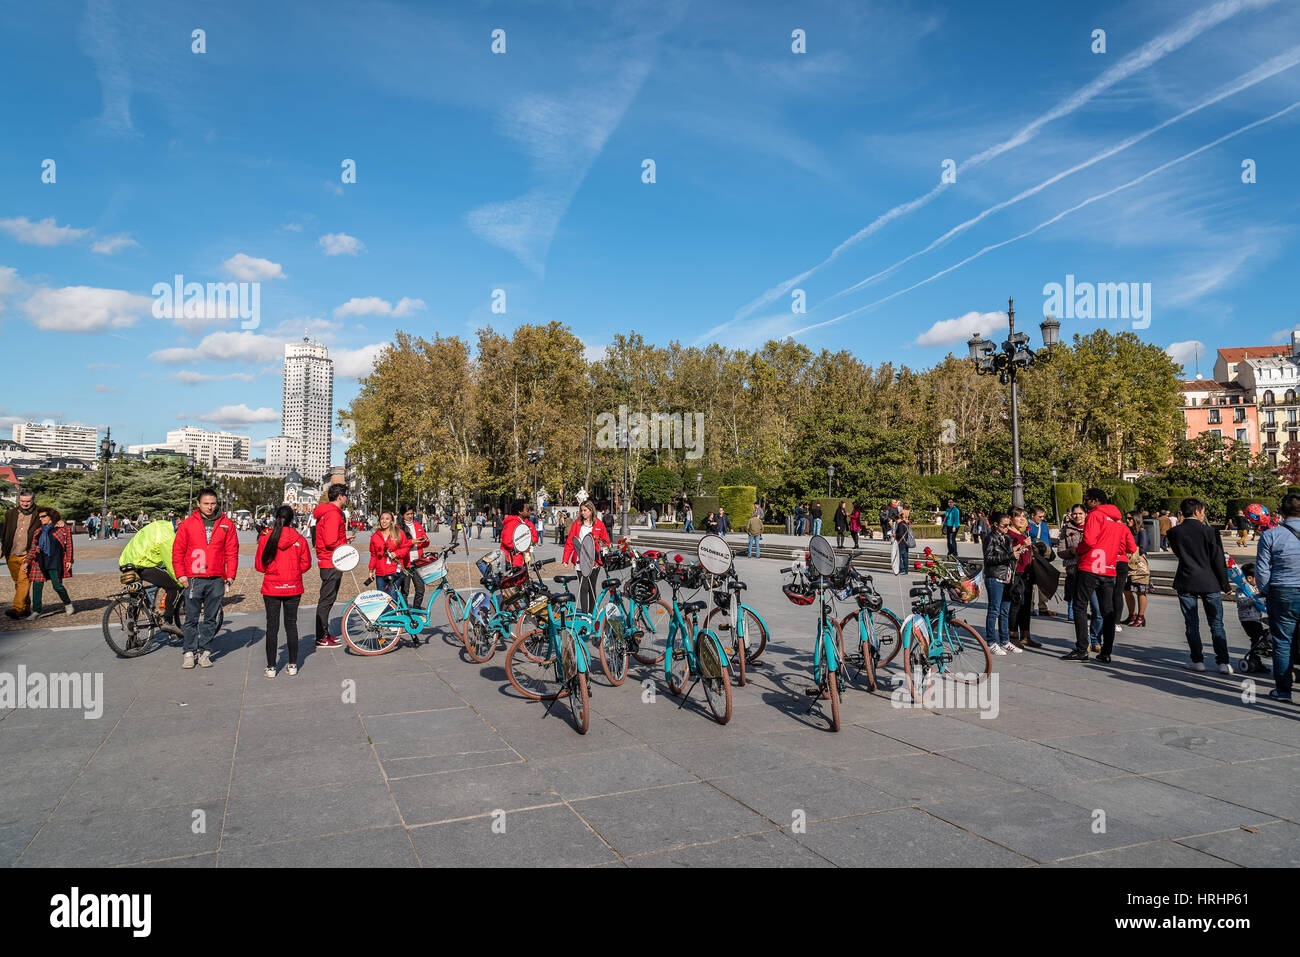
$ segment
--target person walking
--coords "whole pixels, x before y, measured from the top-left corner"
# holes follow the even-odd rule
[[[833,523],[835,528],[838,548],[843,548],[845,535],[848,529],[848,517],[846,509],[846,503],[842,500],[839,504],[833,517]]]
[[[859,548],[859,537],[862,530],[861,512],[856,502],[855,502],[849,515],[848,522],[848,528],[853,541],[853,549]]]
[[[1067,621],[1073,622],[1074,617],[1074,599],[1076,592],[1077,576],[1079,555],[1077,549],[1083,535],[1086,511],[1082,505],[1073,505],[1062,523],[1057,554],[1062,560],[1065,572],[1064,595],[1067,611]],[[1091,647],[1095,642],[1091,642],[1089,650],[1100,650],[1099,646],[1095,649]]]
[[[695,531],[693,519],[693,511],[691,506],[687,503],[684,513],[684,523],[683,530],[687,533],[692,533]]]
[[[1259,592],[1266,600],[1273,650],[1272,663],[1275,688],[1268,692],[1268,697],[1278,702],[1291,702],[1293,690],[1294,635],[1300,620],[1300,494],[1288,493],[1281,502],[1281,521],[1279,525],[1260,534],[1255,565],[1255,580]]]
[[[487,521],[486,515],[483,511],[479,511],[476,517],[475,522],[477,527],[475,539],[477,540],[481,540],[483,530],[486,525]]]
[[[601,563],[600,556],[604,550],[610,546],[610,538],[606,526],[597,515],[596,508],[590,500],[586,500],[579,507],[578,515],[570,528],[562,555],[562,562],[576,566],[579,578],[579,611],[589,614],[595,607],[597,594],[596,581]],[[590,540],[594,547],[590,552],[582,547],[585,540]]]
[[[982,549],[988,606],[985,630],[985,640],[994,655],[1004,656],[1021,650],[1011,644],[1008,630],[1011,606],[1010,587],[1013,579],[1015,565],[1018,559],[1009,534],[1011,527],[1010,517],[995,511],[990,516],[990,531],[982,543]]]
[[[196,510],[180,523],[173,544],[173,567],[178,573],[178,583],[185,589],[186,615],[184,626],[182,669],[192,669],[196,662],[201,667],[211,667],[211,645],[217,629],[221,603],[225,590],[235,583],[238,565],[238,536],[233,522],[219,512],[217,492],[205,487],[198,492]]]
[[[724,507],[719,506],[717,518],[718,534],[725,537],[731,530],[731,526],[729,518],[726,513]]]
[[[20,487],[15,506],[6,510],[0,547],[14,583],[14,595],[10,608],[5,611],[6,616],[14,619],[25,618],[30,614],[30,580],[28,576],[27,556],[41,527],[37,514],[33,491]]]
[[[1158,521],[1160,536],[1159,550],[1163,552],[1169,550],[1168,537],[1169,531],[1173,524],[1169,511],[1162,509],[1159,513]]]
[[[72,574],[73,554],[72,534],[57,510],[41,506],[37,511],[37,518],[40,526],[32,545],[27,554],[27,573],[31,586],[31,611],[28,617],[36,620],[42,613],[42,595],[44,582],[49,581],[62,603],[67,616],[74,614],[75,608],[62,582]]]
[[[1136,554],[1130,555],[1128,565],[1128,576],[1124,588],[1124,599],[1129,616],[1123,621],[1123,625],[1129,627],[1146,627],[1145,613],[1152,588],[1150,581],[1150,567],[1146,556],[1150,549],[1150,540],[1142,519],[1141,512],[1136,510],[1129,515],[1129,528],[1137,547]]]
[[[947,545],[947,555],[956,559],[958,554],[957,549],[957,535],[961,525],[961,513],[956,504],[955,499],[949,498],[943,520],[943,524]]]
[[[332,555],[336,549],[353,541],[356,534],[347,532],[343,510],[347,505],[347,485],[335,482],[327,488],[327,502],[316,505],[312,513],[312,519],[315,523],[314,545],[317,565],[321,581],[315,617],[316,648],[337,649],[343,644],[329,632],[330,615],[342,580],[342,571],[334,567]]]
[[[900,573],[906,574],[910,567],[909,562],[909,550],[916,546],[916,540],[912,532],[910,521],[910,508],[903,507],[899,518],[894,524],[893,533],[898,549]]]
[[[761,539],[763,528],[763,524],[760,509],[755,505],[753,512],[746,525],[746,530],[748,537],[748,544],[747,557],[761,558]]]
[[[264,575],[261,590],[266,618],[265,650],[267,665],[264,676],[273,679],[277,672],[280,621],[283,617],[287,646],[287,675],[296,676],[300,662],[299,652],[298,611],[304,589],[303,576],[310,568],[312,563],[310,543],[294,529],[295,515],[293,507],[286,504],[275,510],[274,524],[260,533],[253,567]]]
[[[1109,503],[1107,494],[1099,488],[1090,488],[1084,494],[1085,517],[1083,534],[1077,547],[1078,559],[1073,614],[1076,641],[1074,649],[1061,657],[1066,660],[1087,661],[1091,650],[1088,614],[1095,594],[1102,621],[1102,634],[1114,633],[1115,613],[1111,603],[1115,574],[1114,557],[1118,549],[1118,541],[1125,537],[1119,510]]]
[[[820,536],[823,522],[823,508],[819,500],[810,504],[810,513],[812,517],[813,527],[813,535]]]
[[[373,574],[377,588],[396,599],[399,593],[402,567],[408,563],[411,541],[401,530],[391,512],[384,511],[380,516],[378,526],[370,538],[369,545],[370,558],[368,565]]]
[[[1183,518],[1169,533],[1171,549],[1179,562],[1173,584],[1185,622],[1185,634],[1190,653],[1189,669],[1200,672],[1205,671],[1202,640],[1200,635],[1198,601],[1204,608],[1219,673],[1233,674],[1223,620],[1222,593],[1230,589],[1221,535],[1205,521],[1206,504],[1197,498],[1189,497],[1181,501],[1180,508]],[[1270,582],[1270,569],[1266,558],[1263,579]],[[1257,557],[1257,578],[1260,563]]]
[[[797,504],[795,511],[795,535],[800,536],[805,535],[805,510],[803,504]]]

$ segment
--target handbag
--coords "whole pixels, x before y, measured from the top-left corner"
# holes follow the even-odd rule
[[[1128,558],[1128,579],[1137,584],[1150,584],[1151,572],[1148,560],[1141,552],[1136,552]]]

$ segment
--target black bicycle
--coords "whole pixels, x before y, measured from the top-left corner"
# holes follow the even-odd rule
[[[151,649],[160,633],[175,633],[168,630],[166,618],[167,610],[161,603],[161,596],[166,595],[163,590],[144,581],[134,565],[120,566],[123,590],[110,596],[102,620],[103,635],[107,644],[119,657],[132,658],[145,654]],[[224,610],[218,607],[217,629],[224,623]],[[177,616],[178,628],[184,612],[183,600]]]

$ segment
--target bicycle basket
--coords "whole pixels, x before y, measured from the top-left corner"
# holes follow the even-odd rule
[[[785,584],[782,589],[787,598],[795,605],[808,605],[812,603],[816,594],[816,588],[810,584],[804,584],[796,582]]]
[[[444,577],[446,573],[446,563],[444,559],[431,558],[426,560],[413,563],[412,569],[425,584],[432,584]]]
[[[624,570],[631,566],[631,557],[625,553],[617,550],[607,550],[602,559],[605,569],[611,572]]]
[[[962,604],[967,604],[978,598],[981,592],[983,583],[983,572],[966,565],[959,565],[960,578],[955,581],[946,581],[944,587],[951,601]]]
[[[646,577],[636,576],[628,579],[623,588],[624,595],[637,603],[645,605],[652,604],[660,598],[657,583]]]
[[[695,564],[682,564],[677,566],[673,573],[678,581],[679,586],[688,589],[699,589],[703,584],[703,572],[700,566]]]

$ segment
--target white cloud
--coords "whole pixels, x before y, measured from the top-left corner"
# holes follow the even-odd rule
[[[266,279],[285,278],[281,265],[262,258],[252,257],[243,253],[239,253],[222,262],[227,272],[240,281],[257,281]]]
[[[303,230],[303,225],[296,223],[289,223],[280,228],[287,231],[302,232]]]
[[[415,311],[427,309],[427,305],[423,299],[402,297],[395,306],[382,298],[373,296],[361,298],[354,297],[334,310],[335,317],[340,318],[348,316],[375,315],[390,315],[396,317],[403,317]]]
[[[331,350],[330,356],[333,361],[335,374],[342,377],[359,378],[369,374],[373,369],[376,359],[385,347],[387,343],[374,343],[357,349],[349,349]]]
[[[133,325],[140,319],[150,317],[153,301],[150,297],[117,290],[80,286],[72,286],[56,289],[39,289],[21,306],[31,323],[41,330],[84,333],[96,333]]]
[[[1203,360],[1208,358],[1207,348],[1204,343],[1197,340],[1190,340],[1171,343],[1165,350],[1172,360],[1184,367],[1184,375],[1186,375],[1186,367],[1195,363],[1198,357]]]
[[[96,241],[92,246],[92,252],[108,255],[112,255],[123,249],[140,245],[137,241],[125,234],[112,236]]]
[[[341,327],[341,323],[334,322],[326,319],[304,317],[284,320],[268,331],[272,334],[299,337],[306,336],[320,338],[327,338]]]
[[[603,362],[607,356],[608,344],[597,345],[589,344],[584,342],[584,361],[591,363]]]
[[[47,218],[37,223],[32,223],[25,216],[7,219],[0,219],[0,230],[9,234],[21,243],[42,246],[54,246],[73,243],[89,233],[90,229],[78,229],[68,226],[58,227],[53,217]]]
[[[208,362],[225,361],[269,362],[283,359],[285,338],[270,337],[246,331],[223,331],[211,333],[204,337],[196,347],[179,347],[154,351],[149,358],[153,361],[171,364],[203,360]]]
[[[1008,322],[1006,313],[997,311],[982,313],[971,311],[959,317],[936,322],[914,340],[916,345],[927,346],[946,345],[965,341],[976,332],[986,335]]]
[[[195,372],[191,370],[181,370],[168,377],[174,381],[189,385],[194,385],[203,383],[227,380],[233,380],[247,382],[253,382],[254,376],[250,373],[211,374]]]
[[[181,413],[176,419],[184,421],[191,420],[223,425],[235,425],[279,421],[280,413],[272,409],[264,407],[252,410],[245,404],[228,405],[190,415]]]
[[[342,233],[322,235],[317,242],[327,256],[347,255],[356,256],[365,249],[364,243],[354,237]]]

